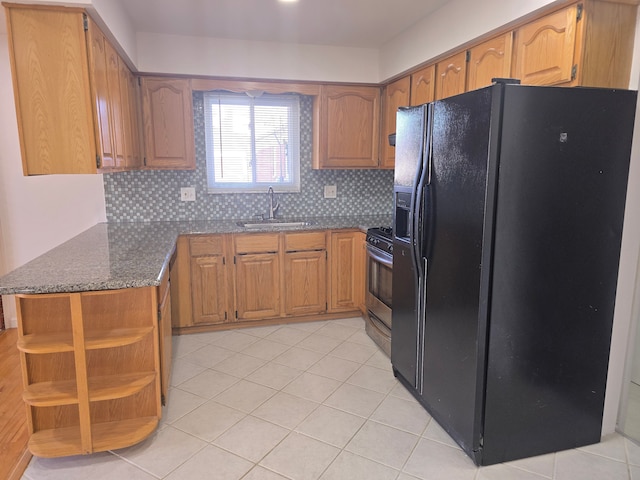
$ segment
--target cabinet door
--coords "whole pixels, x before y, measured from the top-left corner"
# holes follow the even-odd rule
[[[176,79],[141,77],[141,87],[143,103],[143,117],[144,139],[146,159],[145,165],[150,168],[159,169],[195,169],[195,148],[191,86],[189,79]]]
[[[467,63],[466,59],[467,55],[465,50],[436,64],[436,72],[435,99],[438,100],[465,92],[466,88],[466,73]]]
[[[137,103],[138,99],[137,80],[122,59],[119,59],[120,85],[120,89],[121,105],[123,117],[124,137],[125,165],[128,169],[133,169],[141,166],[140,148],[139,121]]]
[[[415,72],[411,76],[411,93],[410,104],[413,106],[431,102],[435,99],[435,65],[429,65],[429,66]]]
[[[389,134],[395,133],[396,127],[396,113],[399,107],[409,105],[410,101],[411,78],[407,76],[396,81],[386,86],[384,98],[384,114],[383,118],[384,124],[381,139],[381,162],[380,166],[383,168],[394,168],[395,162],[395,148],[389,144],[388,138]]]
[[[116,153],[113,139],[112,124],[112,103],[110,99],[107,42],[106,38],[93,22],[89,21],[88,39],[90,46],[91,81],[96,111],[96,136],[99,140],[98,149],[101,157],[100,168],[116,168]]]
[[[470,49],[467,79],[467,91],[474,90],[486,86],[491,85],[493,78],[509,78],[511,69],[512,43],[512,32],[505,34],[487,41]]]
[[[226,281],[224,256],[220,255],[208,255],[192,257],[191,262],[191,279],[193,314],[193,324],[218,324],[227,321],[226,306]]]
[[[320,102],[320,144],[318,164],[313,166],[321,168],[373,168],[378,166],[379,123],[380,117],[380,91],[379,87],[330,85],[321,87]]]
[[[326,311],[326,250],[312,251],[290,252],[285,254],[285,274],[286,278],[285,303],[285,313],[289,315],[300,315],[322,313]]]
[[[515,38],[515,47],[516,51],[514,77],[520,79],[522,84],[539,85],[547,85],[566,84],[572,81],[572,68],[574,64],[574,53],[576,42],[577,7],[574,5],[527,24],[517,30]]]
[[[5,5],[14,91],[22,155],[23,171],[25,175],[87,173],[96,173],[96,145],[90,84],[87,48],[83,23],[83,14],[77,10],[51,10],[14,5]]]
[[[105,40],[105,48],[107,56],[107,69],[108,99],[111,117],[112,137],[112,142],[115,161],[115,167],[122,168],[126,165],[125,138],[125,115],[124,110],[126,106],[121,90],[120,71],[120,60],[118,54],[110,43]]]
[[[259,254],[245,254],[236,256],[236,307],[238,320],[253,320],[279,316],[281,311],[280,304],[280,266],[278,253],[261,253]]]
[[[362,256],[362,237],[356,232],[334,232],[331,236],[331,294],[330,307],[332,311],[349,310],[360,308],[364,292],[364,260]]]

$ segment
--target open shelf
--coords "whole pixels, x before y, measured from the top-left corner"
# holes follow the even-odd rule
[[[24,336],[18,340],[17,345],[19,350],[26,353],[39,354],[69,352],[74,350],[73,341],[71,333],[52,333],[30,334]]]
[[[100,401],[121,398],[133,395],[141,390],[155,380],[156,376],[155,372],[139,372],[114,376],[109,376],[90,378],[88,379],[89,389],[89,401]]]
[[[80,429],[79,425],[71,427],[67,427],[43,430],[33,433],[30,438],[28,446],[32,454],[36,456],[53,458],[54,457],[77,455],[90,452],[82,452]]]
[[[60,294],[17,295],[19,338],[18,343],[25,384],[23,399],[26,405],[31,437],[28,448],[35,456],[56,457],[91,453],[130,446],[144,439],[156,428],[161,414],[160,371],[158,351],[158,299],[156,286],[92,292],[72,292]]]
[[[92,452],[98,452],[130,446],[148,437],[156,429],[158,422],[158,417],[152,416],[96,424],[92,425]],[[29,442],[29,449],[32,454],[41,457],[57,457],[91,453],[82,451],[80,430],[79,426],[41,430],[32,435]]]
[[[27,404],[37,407],[45,407],[74,404],[78,403],[77,384],[75,380],[67,380],[65,381],[52,381],[35,383],[28,386],[23,393],[23,399]]]
[[[138,342],[154,330],[153,326],[147,327],[133,328],[119,328],[107,330],[95,330],[87,332],[85,336],[85,348],[89,350],[109,348],[124,346]]]
[[[145,439],[154,431],[158,424],[159,418],[155,416],[151,416],[110,422],[92,424],[93,451],[96,452],[128,447]]]
[[[100,401],[121,398],[135,394],[154,381],[156,376],[155,372],[136,372],[123,375],[88,378],[89,401]],[[64,381],[42,382],[29,385],[23,393],[23,398],[26,403],[36,407],[45,407],[74,404],[78,402],[77,387],[75,379]]]

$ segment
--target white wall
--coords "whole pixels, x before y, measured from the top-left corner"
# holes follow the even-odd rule
[[[636,293],[640,291],[639,259],[640,249],[640,103],[636,109],[636,116],[629,177],[618,283],[609,367],[603,424],[603,434],[613,432],[616,426],[620,405],[626,405],[625,399],[621,399],[622,394],[627,392],[625,381],[630,380],[632,364],[627,365],[625,370],[625,363],[633,358],[627,350],[635,348],[634,333],[638,325],[638,320],[636,312],[640,311],[640,307],[633,302],[639,297]],[[630,88],[637,89],[640,82],[640,13],[637,22]]]
[[[0,33],[0,256],[0,276],[23,264],[101,221],[106,221],[102,175],[58,175],[23,177],[9,57],[7,33]],[[11,297],[4,297],[6,324],[11,325],[15,320],[15,311]]]
[[[378,83],[378,51],[373,49],[287,44],[282,43],[249,41],[144,33],[138,33],[138,70],[145,72],[157,72],[183,74],[275,79]]]
[[[553,3],[567,3],[562,1],[546,0],[481,0],[452,0],[424,19],[383,46],[380,50],[380,82],[415,66],[513,21],[538,9]]]

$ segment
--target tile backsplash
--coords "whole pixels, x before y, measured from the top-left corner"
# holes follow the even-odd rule
[[[134,171],[103,174],[105,192],[106,214],[108,222],[223,220],[250,218],[255,215],[267,212],[268,204],[267,193],[245,193],[207,194],[203,94],[195,91],[193,97],[196,152],[196,171]],[[302,96],[301,101],[301,191],[297,193],[277,193],[279,204],[278,216],[332,216],[382,214],[392,214],[393,171],[383,170],[312,170],[312,98]],[[180,187],[196,187],[196,202],[184,202],[180,200]],[[337,199],[323,199],[323,185],[337,185]]]

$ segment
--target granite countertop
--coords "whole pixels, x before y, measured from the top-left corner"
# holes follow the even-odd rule
[[[266,225],[262,228],[244,228],[237,225],[238,220],[178,222],[118,223],[100,223],[0,278],[0,295],[19,294],[35,294],[117,289],[158,285],[173,254],[178,236],[187,234],[243,233],[287,231],[358,228],[364,231],[370,227],[390,225],[392,220],[390,214],[346,217],[318,217],[299,219],[285,219],[290,221],[303,220],[312,223],[304,226],[283,228]]]

